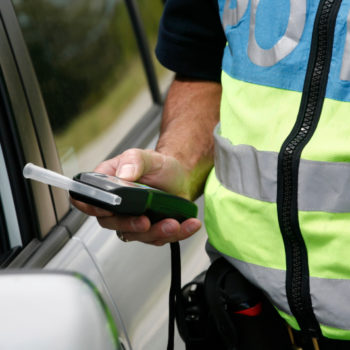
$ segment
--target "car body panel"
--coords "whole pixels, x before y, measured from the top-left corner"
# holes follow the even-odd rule
[[[19,350],[26,349],[45,350],[49,349],[56,350],[66,349],[83,350],[93,350],[97,349],[112,350],[121,349],[115,327],[110,321],[108,312],[94,286],[84,277],[78,275],[57,273],[52,274],[39,272],[31,273],[13,272],[0,274],[0,322],[2,331],[0,333],[0,344],[3,349]]]
[[[48,264],[46,268],[56,270],[79,271],[93,281],[99,288],[104,298],[112,311],[117,327],[121,330],[125,327],[127,334],[122,333],[123,339],[130,339],[131,349],[164,349],[166,345],[168,318],[168,295],[170,284],[170,249],[168,245],[161,247],[155,247],[135,242],[125,243],[119,240],[114,231],[104,229],[99,226],[95,218],[89,218],[71,240]],[[181,243],[183,270],[182,268],[183,283],[190,280],[205,269],[209,263],[208,257],[203,253],[206,237],[204,229],[191,238]],[[85,261],[88,257],[91,259],[89,264]],[[159,347],[155,347],[155,343],[159,343]],[[178,344],[182,343],[178,338]],[[86,248],[86,253],[82,247]]]

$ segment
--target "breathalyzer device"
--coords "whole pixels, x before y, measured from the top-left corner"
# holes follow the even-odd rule
[[[189,218],[197,216],[198,209],[195,203],[180,197],[165,192],[142,184],[123,180],[117,177],[94,172],[85,172],[78,174],[71,179],[53,171],[28,163],[23,170],[24,177],[45,183],[46,184],[68,190],[72,198],[107,210],[116,214],[131,215],[137,216],[142,215],[148,216],[153,223],[165,218],[173,218],[181,222]]]

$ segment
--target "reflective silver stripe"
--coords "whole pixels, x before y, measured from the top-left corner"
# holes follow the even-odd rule
[[[350,303],[347,301],[350,294],[350,280],[334,279],[327,279],[310,277],[310,287],[312,302],[315,314],[319,322],[323,325],[346,330],[350,330]],[[285,286],[286,275],[284,270],[280,270],[261,266],[244,262],[220,253],[214,248],[207,243],[207,250],[209,254],[219,255],[223,256],[245,276],[252,283],[262,289],[277,308],[282,311],[290,315],[291,314],[286,295]]]
[[[350,11],[347,18],[347,26],[346,43],[345,43],[343,59],[340,75],[340,79],[343,80],[350,81],[350,61],[349,63],[350,57]]]
[[[276,202],[277,184],[277,166],[278,154],[275,152],[257,151],[254,147],[246,145],[240,145],[234,146],[226,139],[219,135],[216,128],[215,137],[216,146],[215,163],[216,176],[223,186],[236,193],[259,200],[269,202]],[[298,208],[302,211],[320,211],[338,213],[346,213],[350,212],[350,163],[338,162],[325,162],[304,160],[300,160],[298,192]]]
[[[304,28],[306,17],[306,0],[290,1],[290,14],[286,31],[282,38],[270,49],[262,49],[256,41],[255,36],[256,14],[257,8],[260,0],[252,0],[251,8],[250,27],[249,35],[248,54],[251,61],[257,65],[262,66],[271,66],[275,64],[292,52],[299,42]]]
[[[237,24],[244,14],[247,8],[249,0],[237,0],[236,4],[236,8],[233,9],[229,8],[231,0],[226,0],[222,19],[224,30],[226,29],[226,26],[234,26]]]

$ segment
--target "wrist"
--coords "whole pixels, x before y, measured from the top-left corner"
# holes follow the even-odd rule
[[[165,166],[173,172],[172,176],[176,184],[177,192],[176,194],[181,196],[190,200],[194,200],[201,195],[208,175],[213,166],[213,159],[212,154],[199,158],[195,157],[196,152],[193,152],[187,156],[182,152],[178,152],[173,149],[169,149],[161,147],[157,147],[157,152],[164,155],[167,163],[172,165]]]

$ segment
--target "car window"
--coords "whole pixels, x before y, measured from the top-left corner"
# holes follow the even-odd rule
[[[124,0],[12,0],[39,81],[56,142],[64,173],[70,177],[79,171],[90,170],[107,156],[151,106],[152,102],[135,37]],[[138,0],[139,5],[148,12],[146,26],[150,41],[154,46],[162,4],[160,0],[155,0],[155,4],[160,3],[155,7],[145,0]]]

